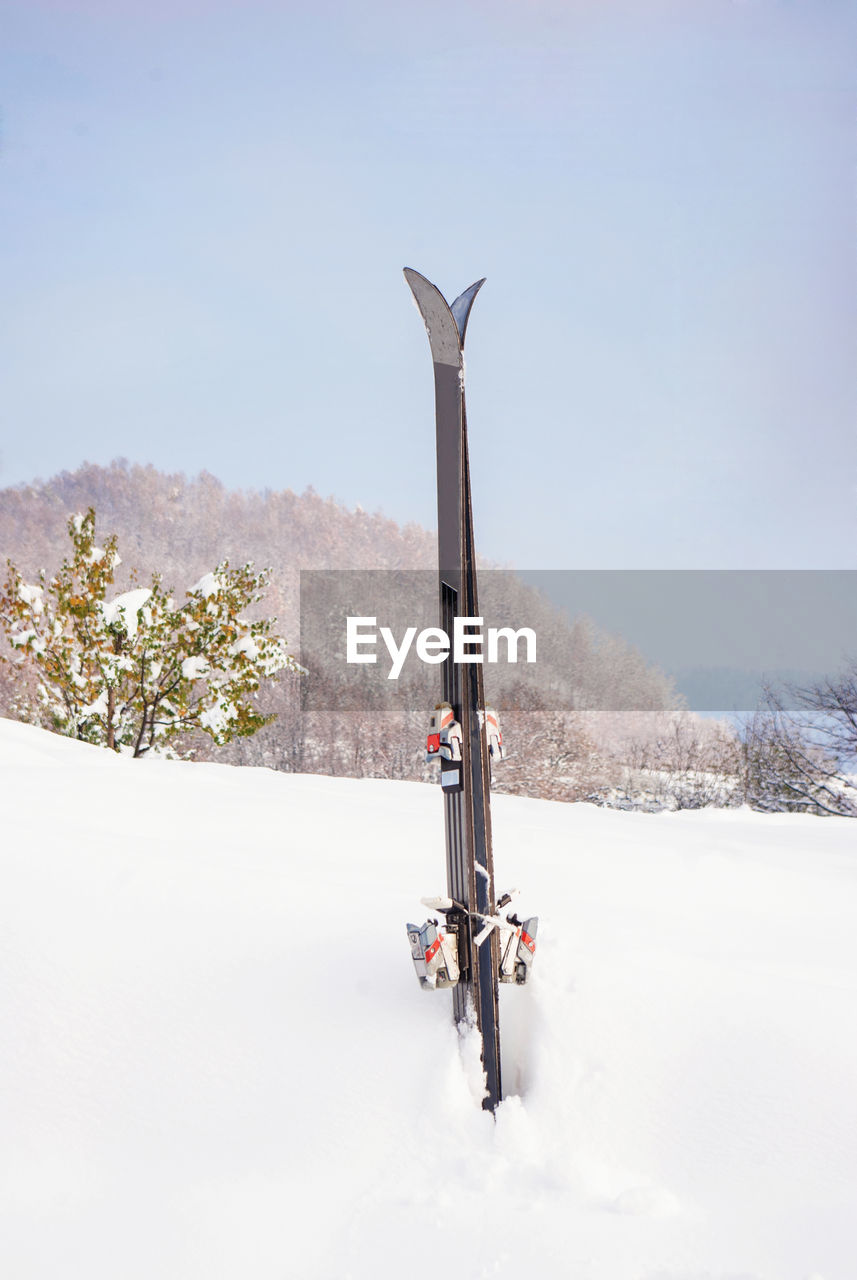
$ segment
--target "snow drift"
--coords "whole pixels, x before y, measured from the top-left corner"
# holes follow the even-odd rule
[[[845,819],[757,815],[744,810],[645,815],[497,796],[493,805],[498,889],[521,887],[520,909],[542,918],[532,985],[501,991],[505,1100],[495,1120],[480,1110],[477,1045],[452,1027],[449,996],[419,991],[404,930],[424,893],[444,891],[442,806],[436,787],[125,759],[15,723],[0,721],[3,792],[0,1024],[0,1274],[13,1280],[147,1280],[401,1277],[430,1269],[462,1279],[527,1275],[605,1280],[848,1280],[857,1256],[857,1055],[855,913],[857,906],[857,826]]]

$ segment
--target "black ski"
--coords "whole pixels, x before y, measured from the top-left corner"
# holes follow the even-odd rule
[[[485,724],[482,664],[454,664],[451,653],[441,666],[443,702],[450,704],[461,727],[461,762],[441,758],[441,780],[444,793],[448,896],[464,910],[447,911],[447,922],[458,930],[461,978],[453,987],[453,1009],[457,1023],[470,1021],[474,1013],[482,1038],[482,1056],[487,1092],[482,1107],[493,1111],[502,1098],[498,1014],[498,934],[495,928],[478,948],[473,941],[482,917],[496,916],[489,794],[490,768]],[[404,273],[426,325],[434,368],[437,446],[440,625],[451,638],[456,617],[479,617],[464,388],[463,347],[471,306],[484,280],[474,283],[449,305],[435,286],[417,272],[406,268]]]

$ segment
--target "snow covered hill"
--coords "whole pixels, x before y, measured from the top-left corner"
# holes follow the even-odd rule
[[[434,787],[125,759],[21,725],[0,720],[3,803],[0,921],[0,1276],[13,1280],[251,1280],[435,1276],[595,1280],[850,1280],[857,1272],[857,825],[849,820],[757,815],[743,810],[644,815],[498,796],[493,804],[498,888],[521,886],[520,909],[542,916],[533,985],[501,992],[506,1099],[494,1121],[479,1108],[474,1042],[454,1032],[448,994],[421,993],[411,967],[404,922],[423,918],[419,895],[444,890],[441,798]]]

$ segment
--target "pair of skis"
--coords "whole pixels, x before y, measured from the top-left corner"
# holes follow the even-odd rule
[[[452,988],[454,1017],[459,1024],[476,1020],[482,1039],[482,1062],[487,1086],[483,1106],[493,1112],[502,1098],[498,1004],[498,981],[525,982],[535,948],[536,918],[521,923],[514,915],[501,920],[495,895],[490,812],[490,756],[500,754],[502,740],[494,710],[485,706],[481,663],[456,664],[450,653],[441,666],[442,698],[431,721],[428,748],[439,758],[445,818],[448,897],[422,900],[446,917],[444,926],[435,920],[407,927],[415,968],[423,986]],[[404,273],[426,326],[434,368],[438,496],[438,547],[440,627],[451,636],[455,617],[479,617],[464,386],[463,346],[471,308],[484,279],[474,283],[449,305],[436,287],[418,272],[406,268]]]

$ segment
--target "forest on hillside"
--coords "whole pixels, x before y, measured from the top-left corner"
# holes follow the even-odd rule
[[[259,712],[276,717],[260,731],[218,748],[198,730],[181,741],[177,749],[188,756],[291,771],[412,779],[433,777],[423,755],[428,715],[438,696],[436,669],[411,661],[392,685],[379,668],[347,668],[343,661],[345,614],[372,612],[401,632],[408,623],[436,624],[436,536],[416,525],[401,527],[381,514],[349,509],[314,492],[229,490],[205,471],[192,479],[119,460],[106,468],[89,464],[48,481],[0,490],[0,555],[16,564],[24,580],[55,573],[68,552],[68,517],[94,507],[100,538],[115,534],[121,559],[111,588],[118,594],[156,574],[179,595],[222,562],[271,567],[265,597],[256,610],[278,617],[276,627],[306,671],[283,671],[259,689]],[[682,705],[669,680],[620,637],[607,634],[586,617],[570,618],[512,572],[485,565],[480,570],[480,610],[488,624],[533,628],[539,639],[537,663],[485,667],[486,696],[501,716],[509,757],[494,769],[494,789],[528,795],[652,809],[743,803],[757,784],[747,745],[730,725],[694,716]],[[7,648],[0,670],[0,714],[47,723],[37,698],[33,671]]]

